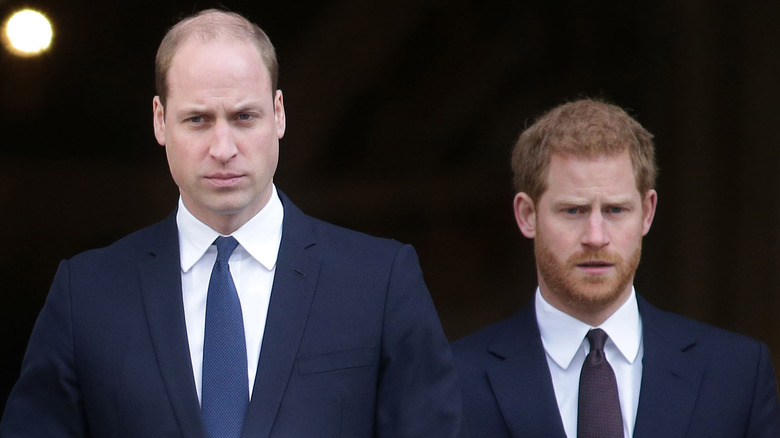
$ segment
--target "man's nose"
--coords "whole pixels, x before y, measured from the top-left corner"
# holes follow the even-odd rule
[[[609,234],[607,230],[607,224],[602,213],[595,209],[589,216],[587,222],[585,231],[584,229],[582,244],[595,248],[600,248],[604,247],[610,243]]]
[[[215,159],[222,162],[226,162],[236,156],[238,152],[235,136],[229,123],[225,121],[217,121],[214,127],[214,134],[211,146],[209,151],[211,156]]]

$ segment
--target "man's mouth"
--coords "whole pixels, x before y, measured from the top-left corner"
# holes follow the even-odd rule
[[[605,261],[589,261],[576,264],[577,268],[582,272],[587,275],[593,275],[598,276],[607,275],[614,271],[615,264]]]
[[[594,261],[592,262],[586,262],[577,264],[577,266],[588,268],[593,268],[610,267],[614,265],[614,263],[605,262],[599,261]]]
[[[235,173],[220,173],[209,174],[206,178],[211,184],[221,187],[229,187],[238,183],[242,179],[243,175]]]

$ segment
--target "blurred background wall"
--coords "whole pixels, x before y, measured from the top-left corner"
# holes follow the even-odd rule
[[[780,194],[780,153],[776,131],[780,123],[780,3],[700,0],[640,2],[537,2],[485,0],[397,0],[390,2],[335,0],[270,2],[225,0],[222,5],[244,14],[265,29],[277,47],[288,120],[276,182],[305,212],[338,224],[414,244],[447,335],[453,340],[512,313],[532,296],[536,285],[531,242],[522,239],[514,223],[508,154],[518,133],[543,111],[562,102],[584,96],[602,97],[626,108],[655,135],[660,169],[658,211],[636,279],[637,290],[657,306],[764,340],[780,366]],[[185,1],[0,0],[0,16],[20,6],[31,6],[48,14],[56,27],[53,47],[45,56],[27,60],[0,52],[0,278],[0,352],[0,408],[16,378],[29,333],[60,259],[111,242],[172,212],[178,193],[169,175],[163,149],[156,144],[152,133],[153,60],[158,42],[176,18],[217,3]]]

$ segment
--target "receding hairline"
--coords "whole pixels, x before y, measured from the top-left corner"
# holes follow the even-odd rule
[[[155,77],[157,93],[164,104],[168,91],[168,76],[174,61],[183,47],[195,40],[205,44],[218,41],[232,41],[249,44],[256,49],[265,68],[269,75],[270,85],[273,90],[277,89],[278,77],[278,64],[274,47],[267,35],[259,26],[237,13],[216,9],[208,9],[183,19],[170,28],[159,45],[155,59]]]
[[[181,52],[185,50],[187,46],[194,45],[204,46],[220,44],[234,44],[237,46],[244,46],[253,48],[257,54],[266,71],[270,74],[271,73],[263,58],[262,53],[257,50],[257,46],[252,41],[226,34],[207,38],[202,38],[197,34],[187,34],[179,41],[175,51],[170,58],[170,63],[167,71],[170,72],[176,60]]]
[[[244,17],[236,13],[214,9],[209,9],[184,19],[177,23],[169,30],[168,34],[175,34],[182,43],[193,36],[198,36],[204,42],[226,37],[232,37],[238,40],[252,41],[251,35],[256,28],[260,30],[256,25]]]

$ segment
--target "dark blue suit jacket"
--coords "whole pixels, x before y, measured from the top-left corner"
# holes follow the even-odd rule
[[[414,250],[410,246],[339,228],[304,215],[282,194],[284,209],[283,232],[260,359],[242,437],[452,437],[464,434],[461,399],[450,350],[425,285]],[[178,238],[174,214],[161,223],[136,232],[106,248],[89,251],[62,262],[32,334],[19,379],[8,400],[0,429],[1,437],[204,437],[187,340],[182,301]]]
[[[726,438],[747,437],[780,438],[780,401],[768,349],[763,343],[660,310],[638,297],[643,329],[644,358],[639,403],[634,433],[634,438]],[[545,352],[543,348],[532,301],[511,318],[501,321],[453,343],[453,347],[463,391],[467,425],[473,437],[566,438],[556,401]]]

